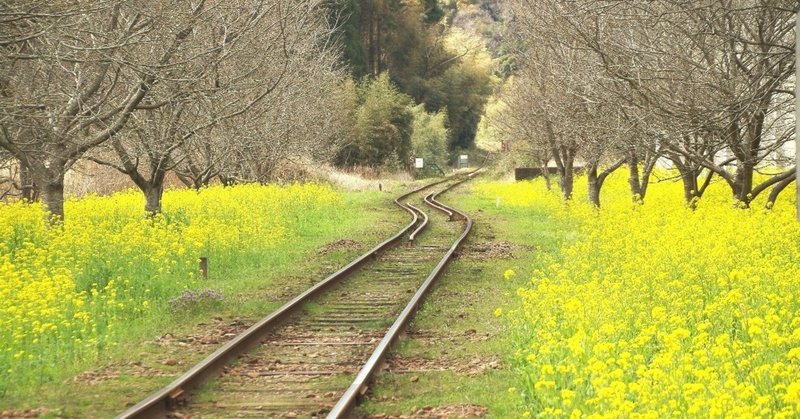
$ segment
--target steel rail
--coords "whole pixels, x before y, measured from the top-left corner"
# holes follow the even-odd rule
[[[408,241],[410,245],[413,244],[418,233],[419,233],[428,225],[429,219],[428,215],[411,204],[405,204],[423,216],[423,220],[418,227],[414,230],[409,237]]]
[[[330,419],[347,418],[362,396],[366,392],[368,384],[373,375],[381,366],[388,352],[410,322],[432,285],[441,274],[456,252],[460,247],[470,232],[473,224],[472,220],[465,213],[437,202],[433,199],[429,201],[426,196],[425,202],[434,207],[447,213],[451,210],[459,214],[465,221],[464,231],[448,250],[417,291],[384,336],[368,360],[344,394],[326,417]],[[439,195],[472,178],[477,170],[467,175],[464,179],[433,195]]]
[[[453,220],[456,213],[462,220],[467,218],[466,214],[455,208],[448,207],[435,199],[440,195],[471,179],[473,175],[477,173],[480,169],[475,171],[468,174],[467,177],[455,183],[444,190],[427,195],[425,199],[426,204],[447,214],[451,221]]]
[[[446,208],[445,208],[439,204],[433,202],[432,198],[435,193],[430,193],[424,197],[424,201],[427,205],[440,211],[445,213],[450,221],[452,221],[454,213]]]
[[[115,418],[119,419],[164,417],[190,397],[191,392],[202,384],[205,380],[214,375],[234,358],[258,345],[263,338],[290,315],[298,311],[304,304],[323,291],[347,277],[368,261],[399,242],[417,223],[419,219],[414,207],[400,202],[405,198],[429,188],[451,180],[451,177],[446,179],[428,184],[408,192],[396,198],[394,203],[410,213],[413,218],[411,222],[395,234],[297,296],[232,339],[170,383],[138,403],[130,407]]]

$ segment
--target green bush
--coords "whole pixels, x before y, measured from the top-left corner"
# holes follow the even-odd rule
[[[345,166],[352,166],[356,165],[375,166],[398,165],[402,167],[408,166],[411,143],[412,125],[414,116],[411,110],[413,100],[408,96],[400,92],[392,85],[386,73],[375,79],[363,82],[358,89],[358,100],[353,132],[354,139],[342,148],[337,157],[337,164]]]
[[[414,156],[420,158],[424,158],[425,168],[418,172],[423,175],[433,175],[439,173],[431,166],[434,164],[443,170],[446,168],[448,157],[447,140],[448,142],[449,132],[446,126],[447,120],[446,112],[442,111],[433,114],[425,112],[424,105],[417,105],[411,109],[414,114],[412,140],[412,147]]]

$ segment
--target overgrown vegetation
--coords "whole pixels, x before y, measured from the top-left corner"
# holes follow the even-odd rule
[[[391,166],[400,169],[408,168],[414,115],[411,111],[412,99],[399,91],[389,81],[388,75],[384,74],[372,81],[366,81],[358,87],[358,97],[356,114],[353,129],[353,141],[342,148],[338,157],[338,163],[342,165]]]
[[[447,128],[446,116],[442,111],[432,114],[425,112],[423,105],[419,105],[412,108],[414,117],[412,139],[412,146],[413,154],[424,159],[425,169],[426,173],[436,174],[434,165],[443,171],[447,166],[448,160],[448,152],[447,143],[449,132]]]

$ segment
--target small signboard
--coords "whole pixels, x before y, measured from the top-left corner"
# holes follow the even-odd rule
[[[416,158],[415,161],[415,168],[420,169],[424,167],[424,162],[423,158]]]
[[[460,168],[468,167],[468,155],[464,154],[463,154],[459,156],[458,165],[459,169]]]

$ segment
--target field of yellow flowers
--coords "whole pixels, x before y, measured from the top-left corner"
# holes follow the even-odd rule
[[[205,255],[211,262],[212,272],[223,272],[238,264],[257,264],[259,258],[285,244],[292,238],[319,227],[320,223],[334,223],[343,206],[342,197],[330,187],[313,184],[283,186],[246,185],[229,188],[211,187],[198,192],[187,190],[168,191],[164,198],[164,213],[151,220],[142,216],[143,198],[135,190],[106,197],[90,197],[68,202],[66,206],[66,224],[48,228],[42,206],[35,204],[0,204],[0,396],[16,390],[30,388],[59,376],[64,366],[78,360],[92,359],[116,341],[117,333],[127,322],[168,314],[168,301],[186,291],[203,287],[205,282],[198,276],[198,258]]]
[[[494,313],[505,318],[518,346],[513,359],[520,380],[508,390],[520,393],[525,401],[521,416],[558,417],[800,417],[800,224],[796,223],[793,205],[795,189],[786,190],[772,211],[763,210],[757,202],[750,210],[735,209],[725,185],[713,185],[694,212],[683,205],[680,183],[665,182],[652,185],[644,205],[633,204],[626,183],[626,173],[620,171],[609,178],[603,190],[604,207],[598,211],[585,204],[585,192],[566,205],[540,181],[507,184],[488,181],[472,189],[499,206],[543,209],[576,229],[565,231],[560,256],[540,257],[529,276],[506,271],[504,280],[518,282],[517,299]],[[576,191],[585,191],[585,178],[576,185]]]

